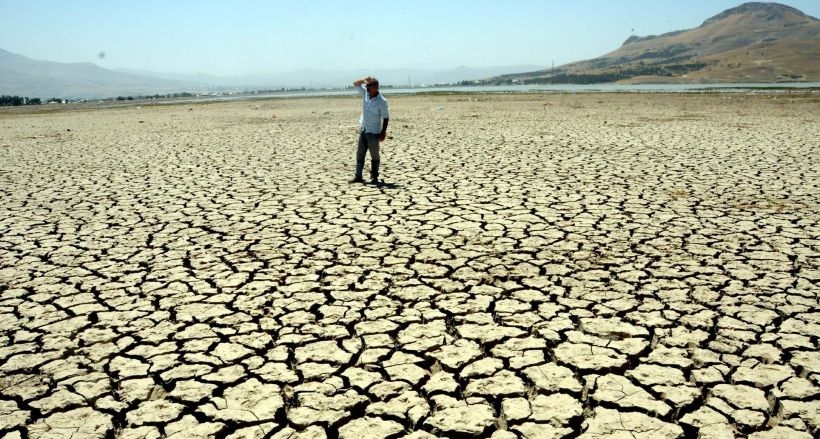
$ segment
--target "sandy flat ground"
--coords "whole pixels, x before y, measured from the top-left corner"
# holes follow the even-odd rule
[[[820,427],[820,98],[817,94],[573,94],[390,96],[392,137],[382,147],[382,186],[352,184],[359,103],[358,98],[286,99],[26,113],[0,113],[0,438],[108,438],[211,437],[227,438],[634,437],[817,437]]]

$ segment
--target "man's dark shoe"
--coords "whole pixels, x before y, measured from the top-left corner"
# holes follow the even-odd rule
[[[350,183],[364,183],[364,180],[361,178],[355,178],[352,180],[350,180]]]
[[[378,186],[380,186],[382,183],[377,179],[372,179],[371,182],[371,184]]]

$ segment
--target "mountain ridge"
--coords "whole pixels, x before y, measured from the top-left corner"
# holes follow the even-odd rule
[[[820,38],[820,21],[789,6],[768,2],[750,2],[724,11],[709,18],[696,28],[668,32],[660,35],[630,36],[619,48],[599,57],[562,65],[553,70],[543,70],[490,78],[483,83],[619,82],[623,83],[646,82],[686,83],[707,82],[768,83],[773,82],[820,81]]]
[[[536,65],[481,67],[460,66],[450,69],[368,69],[330,70],[307,69],[278,73],[222,77],[204,74],[161,73],[134,69],[106,69],[92,63],[63,63],[30,59],[24,56],[0,49],[0,94],[42,98],[95,99],[122,96],[149,96],[157,94],[188,93],[202,94],[256,90],[269,90],[311,88],[336,88],[348,86],[355,79],[365,74],[376,74],[384,85],[402,86],[409,85],[427,85],[456,82],[467,79],[478,79],[513,71],[522,72],[544,67]]]
[[[115,72],[87,62],[75,63],[62,63],[32,59],[0,49],[0,94],[47,98],[87,98],[114,97],[120,95],[138,95],[174,93],[193,85],[175,81],[169,81],[142,75]]]
[[[784,18],[786,12],[799,16],[805,17],[816,22],[818,19],[808,15],[797,9],[790,6],[772,2],[747,2],[736,7],[728,9],[704,21],[700,28],[735,15],[761,11],[769,14],[767,20],[774,20]]]

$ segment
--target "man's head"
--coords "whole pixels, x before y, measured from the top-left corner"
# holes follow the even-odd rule
[[[370,82],[366,84],[367,92],[370,97],[374,97],[379,94],[379,83],[378,79],[374,78],[372,78]]]

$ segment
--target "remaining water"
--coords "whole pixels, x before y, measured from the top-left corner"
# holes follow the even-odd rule
[[[751,89],[794,88],[820,88],[820,83],[789,83],[775,84],[769,83],[735,84],[730,83],[722,84],[594,84],[586,85],[564,84],[519,85],[515,86],[459,86],[445,87],[382,89],[386,93],[420,93],[432,91],[457,92],[486,92],[490,93],[545,92],[680,92],[703,91],[731,91],[735,90],[746,91]]]
[[[564,84],[519,85],[499,86],[441,86],[402,88],[396,88],[382,87],[382,91],[385,95],[396,94],[454,93],[522,93],[545,92],[562,92],[567,93],[580,92],[706,92],[710,91],[731,92],[748,92],[752,90],[795,89],[820,89],[820,82],[805,82],[803,83],[733,83],[711,84],[594,84],[586,85]],[[268,94],[246,95],[242,97],[284,97],[333,96],[352,95],[356,92],[348,88],[347,90],[319,90],[280,92]]]
[[[592,84],[588,85],[560,84],[495,86],[441,86],[402,88],[382,87],[382,92],[387,96],[395,94],[456,93],[588,93],[627,92],[637,93],[644,92],[688,93],[695,92],[752,92],[756,91],[775,92],[781,90],[810,90],[814,92],[820,89],[820,82],[804,82],[800,83],[733,83],[711,84]],[[223,96],[206,96],[189,99],[174,99],[167,102],[199,102],[269,98],[356,96],[355,89],[327,89],[323,90],[290,91],[259,94],[246,94]]]

